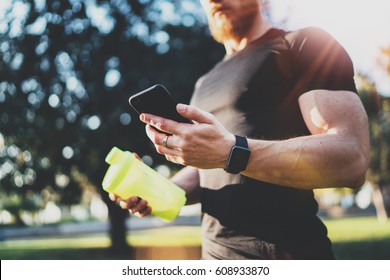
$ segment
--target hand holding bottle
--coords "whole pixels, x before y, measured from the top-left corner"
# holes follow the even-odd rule
[[[114,146],[106,158],[106,162],[110,165],[102,182],[103,189],[111,193],[111,199],[116,201],[120,198],[119,204],[122,208],[131,210],[134,213],[138,213],[142,216],[153,214],[159,217],[165,221],[169,222],[175,219],[184,205],[186,201],[185,191],[136,158],[134,154],[127,151],[122,151]],[[150,202],[151,207],[147,206]]]
[[[139,217],[144,217],[150,215],[152,210],[147,201],[143,199],[136,196],[131,196],[131,197],[127,199],[123,199],[116,195],[112,193],[109,193],[109,197],[113,202],[117,202],[120,207],[125,210],[127,210],[132,214]]]

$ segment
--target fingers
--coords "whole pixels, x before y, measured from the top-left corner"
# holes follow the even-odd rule
[[[133,153],[134,156],[138,159],[142,161],[141,157],[136,153]]]
[[[149,124],[145,126],[145,130],[148,137],[154,144],[159,146],[163,146],[164,139],[165,141],[167,136],[167,135],[163,133],[160,133],[154,129],[151,125],[150,126]]]
[[[140,217],[144,217],[150,215],[152,210],[147,201],[136,196],[133,196],[126,200],[123,200],[116,196],[117,197],[116,201],[119,202],[119,205],[122,209],[127,210],[132,214],[133,214]],[[110,197],[111,199],[111,195],[110,193]]]
[[[212,124],[214,123],[214,119],[213,115],[207,112],[201,110],[193,106],[182,104],[178,104],[176,108],[179,114],[188,119],[195,121],[199,123]]]
[[[131,207],[131,205],[128,209],[130,213],[140,217],[143,217],[150,214],[151,212],[151,207],[149,206],[148,205],[147,201],[143,199],[139,199],[137,203],[133,204],[135,206]]]
[[[167,135],[162,133],[157,132],[156,130],[151,127],[151,125],[146,125],[145,131],[146,130],[147,135],[154,144],[157,152],[160,154],[163,154],[167,156],[172,156],[174,157],[181,156],[180,145],[178,141],[178,137],[174,135],[170,135],[167,139]],[[165,140],[165,144],[164,146],[164,142]]]
[[[181,124],[172,120],[167,119],[157,116],[149,114],[141,114],[140,116],[140,120],[146,124],[148,124],[156,128],[161,131],[165,132],[169,134],[178,134],[178,133],[181,129]]]
[[[193,158],[199,157],[196,152],[200,143],[208,149],[210,142],[203,139],[209,139],[213,140],[211,136],[215,135],[221,137],[225,131],[215,117],[211,114],[195,107],[182,104],[178,104],[176,108],[181,115],[188,119],[195,120],[196,124],[179,123],[174,121],[150,114],[140,114],[140,120],[146,124],[146,134],[154,144],[157,152],[164,155],[170,161],[177,164],[186,165],[194,164]],[[169,136],[163,132],[168,132]],[[157,128],[159,131],[153,128]],[[193,135],[199,135],[196,137]]]
[[[112,193],[109,193],[109,197],[111,201],[116,202],[118,201],[119,197],[116,195]]]

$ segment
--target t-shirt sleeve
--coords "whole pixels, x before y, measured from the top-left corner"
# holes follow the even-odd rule
[[[329,34],[318,28],[306,28],[294,34],[291,42],[292,60],[292,71],[295,90],[301,93],[316,89],[337,90],[345,90],[357,92],[354,80],[354,73],[352,61],[343,47]]]

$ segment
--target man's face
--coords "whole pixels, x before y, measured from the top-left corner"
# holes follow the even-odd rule
[[[259,0],[200,0],[201,3],[206,13],[208,20],[211,33],[216,41],[222,43],[227,40],[232,39],[239,39],[248,32],[254,21],[255,17],[259,11]]]

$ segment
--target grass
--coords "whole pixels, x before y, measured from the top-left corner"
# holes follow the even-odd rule
[[[345,218],[329,220],[324,221],[328,228],[329,236],[333,242],[334,246],[333,247],[337,259],[351,259],[390,260],[390,220],[385,224],[380,224],[375,217],[358,217],[354,218]]]
[[[174,226],[129,232],[127,239],[134,250],[130,252],[119,254],[109,250],[110,240],[106,235],[101,234],[44,239],[12,240],[0,242],[0,259],[100,259],[148,259],[152,258],[163,259],[169,259],[173,258],[182,259],[188,258],[193,259],[199,258],[200,236],[200,228],[192,226]],[[390,259],[390,223],[384,224],[379,224],[375,217],[361,217],[357,218],[346,218],[325,220],[331,238],[334,244],[334,251],[338,259]],[[178,252],[185,250],[191,253]]]
[[[336,242],[350,242],[366,240],[378,240],[390,238],[390,221],[384,224],[380,224],[375,217],[357,217],[353,218],[342,218],[338,219],[324,220],[324,221],[328,228],[330,238]]]
[[[137,231],[135,231],[129,234],[128,237],[129,244],[133,246],[151,246],[158,247],[169,246],[173,247],[180,246],[200,246],[201,242],[201,232],[200,227],[196,226],[179,226],[175,227],[170,227]]]
[[[157,228],[148,230],[130,231],[127,237],[128,243],[135,249],[131,252],[117,252],[110,250],[110,240],[108,236],[103,234],[84,235],[68,237],[44,238],[39,238],[19,240],[12,240],[0,242],[0,259],[14,259],[18,260],[27,259],[100,259],[118,259],[151,258],[152,256],[145,256],[148,247],[155,248],[160,248],[166,251],[167,248],[172,251],[177,251],[175,248],[185,247],[193,250],[199,248],[200,244],[200,227],[184,226]],[[154,249],[155,253],[164,258],[161,254]]]

